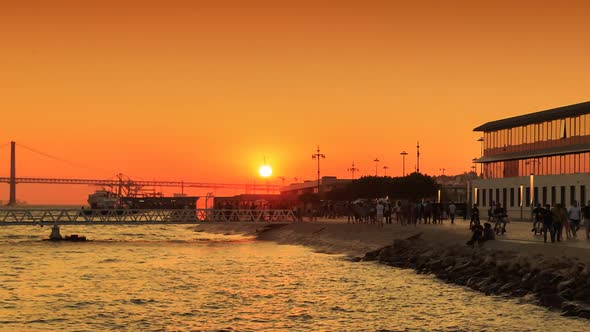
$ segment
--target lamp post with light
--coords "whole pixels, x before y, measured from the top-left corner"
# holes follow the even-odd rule
[[[420,149],[419,151],[420,147],[419,142],[417,142],[417,147],[416,145],[417,151],[417,160],[416,169],[416,173],[420,173]]]
[[[405,151],[403,151],[399,154],[402,155],[402,176],[406,177],[405,176],[405,156],[409,154]]]
[[[534,221],[534,217],[532,212],[534,208],[535,197],[534,196],[534,173],[531,173],[530,176],[530,197],[531,215],[531,221]]]
[[[481,143],[480,145],[481,147],[480,158],[483,157],[484,153],[484,138],[482,135],[477,141]],[[484,177],[483,176],[483,163],[481,163],[480,166],[480,176]]]
[[[320,161],[321,159],[325,159],[326,157],[325,155],[320,153],[320,148],[318,145],[317,150],[317,152],[316,153],[312,155],[312,159],[317,159],[317,190],[318,196],[320,193]]]
[[[347,171],[351,172],[351,177],[353,181],[355,179],[354,174],[355,176],[355,172],[359,171],[359,169],[355,167],[354,161],[353,160],[351,168],[348,168]]]
[[[381,161],[377,158],[374,159],[375,165],[375,175],[377,178],[378,174],[378,163]]]

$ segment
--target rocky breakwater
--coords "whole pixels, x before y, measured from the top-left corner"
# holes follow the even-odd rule
[[[456,244],[446,245],[430,243],[415,236],[405,240],[395,240],[393,244],[365,254],[362,261],[376,261],[400,268],[411,268],[420,273],[432,274],[444,281],[468,287],[486,294],[502,295],[514,297],[526,297],[543,306],[562,311],[563,315],[590,318],[590,269],[588,265],[574,259],[549,257],[519,253],[487,248],[485,246],[473,248]]]

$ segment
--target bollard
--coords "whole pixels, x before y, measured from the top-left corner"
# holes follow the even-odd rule
[[[58,225],[56,224],[54,224],[51,231],[49,238],[52,241],[58,241],[62,240],[62,237],[60,233],[60,229]]]

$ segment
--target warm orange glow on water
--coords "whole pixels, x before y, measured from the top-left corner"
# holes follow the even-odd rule
[[[61,232],[85,234],[92,240],[86,243],[52,243],[39,240],[48,236],[48,228],[16,227],[0,234],[0,264],[3,268],[0,280],[2,331],[45,330],[51,331],[144,330],[326,331],[445,330],[502,331],[547,330],[547,322],[563,327],[564,331],[587,331],[587,320],[561,316],[556,312],[507,298],[489,296],[439,281],[432,276],[373,263],[352,263],[341,256],[320,254],[300,246],[280,245],[265,241],[240,242],[224,241],[225,236],[194,232],[194,226],[64,226]]]
[[[256,181],[258,164],[263,155],[273,160],[275,183],[279,183],[276,177],[315,179],[316,165],[309,157],[318,144],[327,157],[322,163],[322,174],[349,177],[347,169],[353,159],[361,176],[374,173],[373,159],[378,157],[391,175],[402,175],[400,151],[407,150],[406,171],[414,170],[416,140],[421,142],[420,171],[435,175],[444,167],[447,175],[469,171],[472,158],[479,156],[478,134],[470,132],[476,125],[496,119],[588,100],[590,77],[588,33],[586,15],[590,5],[584,1],[541,3],[534,1],[499,1],[487,4],[470,1],[364,1],[356,2],[246,1],[169,1],[165,2],[125,1],[58,1],[4,3],[0,12],[0,29],[4,32],[0,54],[1,144],[12,140],[62,158],[94,167],[69,166],[19,149],[18,176],[107,178],[121,172],[138,179],[186,180],[247,183]],[[85,198],[70,187],[52,187],[52,196],[22,189],[18,198],[36,202],[58,197],[79,202]],[[8,148],[0,146],[0,176],[8,176]],[[8,186],[1,185],[0,198],[6,201]]]

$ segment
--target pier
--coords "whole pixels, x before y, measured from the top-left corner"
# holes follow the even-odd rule
[[[164,224],[192,224],[216,222],[253,222],[286,223],[298,221],[292,210],[280,209],[271,210],[259,209],[252,210],[230,209],[175,209],[171,210],[155,209],[111,209],[107,210],[77,209],[9,209],[0,209],[0,226],[20,226],[85,225],[141,225]]]

